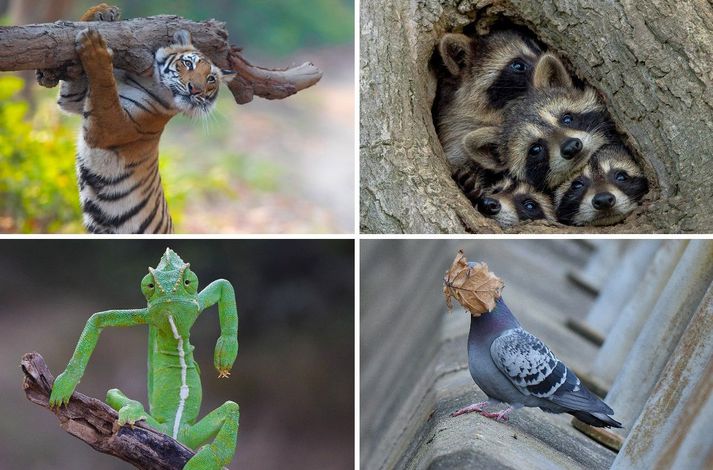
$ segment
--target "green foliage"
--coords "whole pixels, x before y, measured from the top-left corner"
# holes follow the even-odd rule
[[[0,216],[2,220],[0,230],[7,231],[32,232],[81,231],[81,214],[78,202],[74,157],[75,133],[76,125],[73,120],[59,115],[53,101],[46,100],[40,101],[32,119],[28,120],[29,104],[18,96],[23,87],[23,80],[14,76],[1,76],[0,81]]]

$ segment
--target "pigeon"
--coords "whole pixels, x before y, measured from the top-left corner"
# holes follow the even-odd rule
[[[612,418],[614,411],[585,387],[571,370],[551,352],[541,340],[523,329],[501,297],[496,300],[494,310],[472,318],[468,340],[469,370],[474,381],[487,396],[489,400],[465,407],[450,415],[457,416],[465,413],[476,412],[498,421],[507,421],[510,411],[524,407],[538,407],[548,413],[569,413],[581,421],[592,426],[622,428],[621,424]],[[509,404],[509,408],[493,414],[484,410],[487,405],[492,406],[499,403]]]

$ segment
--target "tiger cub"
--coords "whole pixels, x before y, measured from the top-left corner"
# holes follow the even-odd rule
[[[91,27],[78,33],[75,47],[85,74],[80,80],[62,83],[58,103],[63,111],[82,115],[83,121],[78,141],[77,166],[81,205],[87,230],[94,233],[171,233],[173,229],[158,170],[158,150],[160,137],[168,121],[180,112],[190,116],[208,115],[214,107],[220,83],[229,81],[235,72],[221,70],[192,45],[188,31],[176,31],[172,45],[156,50],[154,67],[144,76],[113,68],[111,51],[98,31]],[[102,4],[87,10],[81,21],[116,21],[120,15],[117,8]]]
[[[510,227],[529,220],[545,220],[549,222],[556,222],[551,197],[539,191],[527,183],[519,181],[509,176],[504,178],[498,183],[485,190],[477,202],[476,206],[479,212],[485,216],[494,219],[501,227]]]
[[[635,209],[638,203],[648,191],[648,182],[640,168],[623,145],[606,145],[595,153],[581,172],[564,183],[556,190],[555,197],[557,218],[562,223],[570,225],[611,225],[619,222]]]

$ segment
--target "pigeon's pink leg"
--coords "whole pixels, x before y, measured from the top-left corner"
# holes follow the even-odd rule
[[[501,422],[508,421],[508,414],[513,410],[512,406],[504,410],[499,412],[494,413],[490,413],[485,411],[480,411],[480,414],[484,416],[495,420]]]
[[[488,401],[484,401],[467,406],[456,411],[450,414],[451,417],[455,417],[464,414],[474,412],[483,413],[483,407],[488,404]]]

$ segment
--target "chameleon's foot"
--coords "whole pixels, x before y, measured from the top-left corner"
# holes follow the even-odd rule
[[[218,470],[230,464],[234,455],[237,439],[240,413],[238,404],[229,401],[207,415],[200,421],[188,429],[184,443],[194,449],[198,448],[196,455],[189,460],[183,470]],[[208,445],[200,446],[212,438],[213,442]]]
[[[211,450],[211,446],[204,446],[189,460],[183,468],[183,470],[219,470],[223,468],[225,464],[222,463],[220,458]]]
[[[72,376],[68,375],[66,371],[57,376],[54,382],[49,400],[49,407],[53,408],[68,404],[78,382],[79,381]]]
[[[150,425],[154,426],[153,422],[141,403],[137,401],[129,399],[119,389],[112,389],[107,392],[106,401],[111,407],[118,411],[118,423],[120,427],[128,424],[132,427],[137,421],[148,420]]]
[[[132,426],[137,422],[148,418],[147,414],[142,406],[133,404],[127,404],[118,411],[118,424],[121,426],[128,424]]]

